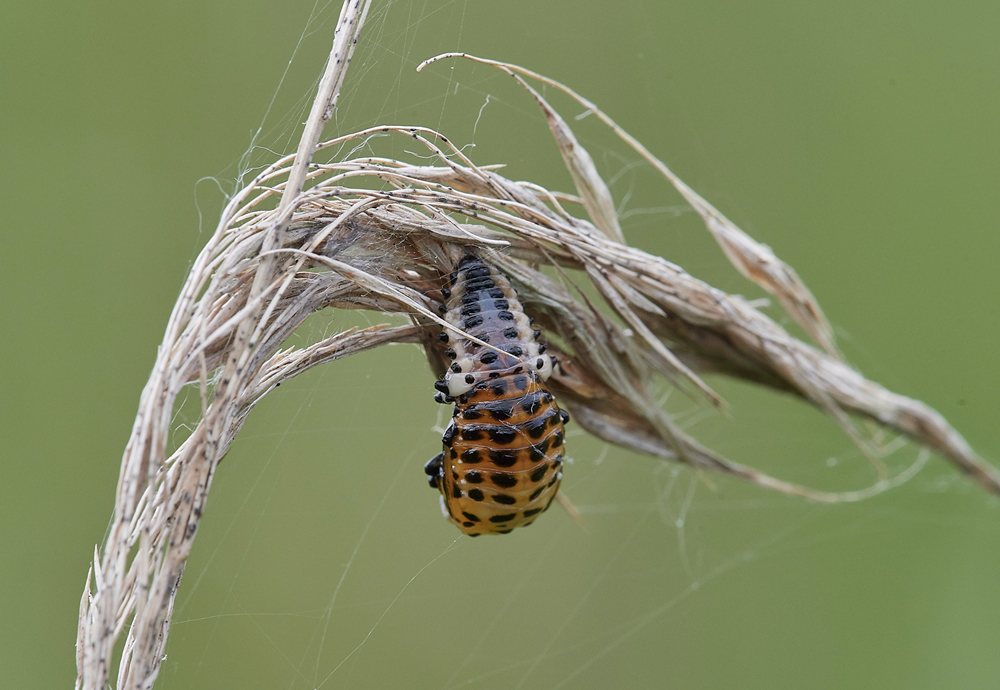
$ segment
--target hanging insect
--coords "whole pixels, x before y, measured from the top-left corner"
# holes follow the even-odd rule
[[[516,527],[530,525],[554,500],[562,478],[564,426],[569,420],[566,411],[560,410],[545,383],[558,361],[546,353],[546,345],[537,341],[541,332],[532,326],[506,276],[471,253],[460,260],[449,280],[450,288],[443,289],[445,320],[505,354],[445,331],[438,335],[445,355],[453,361],[443,379],[435,383],[437,403],[455,403],[453,418],[443,436],[444,450],[424,465],[431,486],[440,490],[444,515],[468,535],[507,534]]]

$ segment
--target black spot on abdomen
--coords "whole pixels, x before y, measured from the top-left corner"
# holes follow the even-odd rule
[[[516,451],[500,450],[490,450],[489,453],[490,460],[499,467],[505,468],[513,466],[516,463],[518,455]]]
[[[487,430],[491,440],[500,445],[507,445],[514,441],[518,435],[517,430],[511,427],[499,427],[495,428],[491,428]]]
[[[477,278],[481,278],[490,276],[490,270],[480,261],[479,265],[473,267],[465,270],[465,277],[467,281]]]
[[[537,461],[543,459],[549,447],[550,442],[547,438],[546,440],[536,445],[531,446],[530,455],[531,461]]]
[[[474,427],[470,426],[462,429],[461,432],[461,438],[465,441],[474,441],[483,439],[483,429],[480,427]]]
[[[492,483],[503,488],[511,488],[517,485],[518,481],[517,478],[509,474],[503,473],[492,473],[490,476]]]

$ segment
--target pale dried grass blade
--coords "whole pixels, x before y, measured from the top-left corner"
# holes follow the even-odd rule
[[[657,356],[662,359],[661,369],[677,372],[690,381],[717,407],[723,407],[726,403],[689,368],[678,359],[650,330],[629,305],[628,301],[621,295],[607,275],[598,268],[587,266],[588,275],[620,317],[634,329],[646,342]]]
[[[245,189],[229,203],[218,229],[199,256],[175,306],[158,359],[142,397],[133,432],[123,459],[115,517],[102,558],[95,554],[94,571],[95,592],[81,618],[77,685],[87,690],[102,689],[109,677],[113,646],[130,614],[132,625],[118,680],[119,687],[150,688],[157,677],[168,632],[173,602],[215,468],[225,449],[224,437],[234,418],[233,404],[239,380],[252,362],[256,348],[250,333],[260,333],[261,324],[254,325],[260,306],[252,307],[238,326],[235,347],[225,352],[226,365],[210,405],[206,401],[205,418],[183,447],[184,454],[170,461],[164,457],[174,400],[191,367],[173,358],[205,334],[207,307],[217,304],[220,283],[245,255],[226,255],[225,250],[238,244],[228,223],[251,193]],[[273,214],[263,245],[280,245],[284,229],[301,200],[299,195],[310,158],[335,99],[370,2],[345,2],[313,116],[306,128],[300,148],[308,155],[295,157],[280,212]],[[268,256],[249,278],[252,286],[242,294],[248,303],[273,282],[274,258]],[[155,508],[171,517],[173,523],[154,522],[155,513],[135,522],[136,513]],[[261,174],[250,189],[282,168],[280,163]],[[135,523],[140,551],[129,561],[137,539],[130,527]],[[157,501],[140,507],[144,493]],[[205,372],[204,353],[195,357]],[[202,375],[202,391],[208,387]]]
[[[486,59],[464,53],[445,53],[424,61],[417,67],[418,71],[438,60],[459,57],[496,67],[508,73],[524,75],[560,90],[592,112],[617,135],[659,171],[702,217],[707,227],[733,265],[745,276],[775,296],[793,319],[830,355],[840,358],[832,328],[815,298],[793,269],[775,255],[771,248],[754,240],[692,189],[640,142],[630,135],[596,105],[562,83],[512,63]]]
[[[581,146],[570,128],[562,118],[539,93],[513,72],[509,72],[536,100],[544,114],[580,197],[581,202],[595,226],[611,239],[621,243],[625,241],[610,191],[598,172],[592,158],[585,148]]]
[[[86,633],[86,628],[84,624],[87,612],[91,604],[91,582],[94,569],[94,565],[91,565],[88,572],[80,602],[77,636],[76,641],[76,660],[77,668],[82,668],[83,664],[83,656],[84,644]],[[78,676],[75,683],[76,688],[80,687],[81,680]]]

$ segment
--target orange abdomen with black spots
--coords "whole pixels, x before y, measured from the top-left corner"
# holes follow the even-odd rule
[[[529,525],[548,508],[557,493],[562,476],[565,412],[559,409],[545,384],[557,361],[546,353],[506,277],[471,254],[465,256],[451,275],[450,288],[445,289],[445,320],[496,349],[489,348],[452,333],[442,333],[439,337],[452,363],[446,376],[436,383],[436,401],[455,404],[452,420],[443,437],[444,450],[425,466],[431,485],[441,491],[442,507],[446,517],[468,535],[505,534],[517,527]]]

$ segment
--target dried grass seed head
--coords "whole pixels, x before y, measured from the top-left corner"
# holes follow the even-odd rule
[[[854,417],[866,418],[940,453],[991,491],[1000,493],[1000,472],[982,461],[940,415],[923,404],[888,391],[842,363],[821,308],[792,269],[734,225],[593,104],[561,84],[514,65],[458,54],[440,55],[421,66],[449,57],[472,59],[513,74],[526,89],[530,79],[558,89],[597,116],[669,181],[698,213],[737,270],[772,293],[822,349],[800,342],[741,298],[710,287],[668,261],[625,245],[608,189],[565,121],[535,90],[528,90],[546,116],[576,189],[574,194],[551,192],[533,183],[508,180],[491,167],[477,166],[441,134],[422,127],[379,126],[319,144],[320,132],[331,114],[370,2],[344,2],[331,55],[297,152],[270,165],[228,203],[217,228],[194,263],[173,309],[122,460],[113,524],[101,553],[96,553],[81,603],[77,647],[78,687],[97,690],[108,681],[114,643],[128,626],[118,677],[119,686],[150,688],[157,676],[170,626],[172,607],[216,469],[254,405],[278,384],[312,367],[390,342],[429,342],[429,333],[445,326],[437,312],[442,278],[469,248],[510,276],[521,298],[555,339],[563,364],[552,386],[578,422],[598,437],[627,448],[739,477],[763,487],[827,502],[861,500],[909,479],[928,458],[923,450],[909,469],[858,492],[826,493],[787,483],[720,457],[677,428],[646,384],[655,373],[720,407],[724,404],[699,376],[714,371],[798,395],[830,415],[875,462],[882,450],[856,427]],[[345,331],[305,348],[280,348],[307,316],[327,307],[372,309],[407,316],[412,325]],[[438,166],[419,166],[384,158],[331,155],[331,162],[310,164],[322,152],[337,152],[373,136],[407,136],[437,156]],[[184,386],[199,386],[203,418],[169,458],[166,452],[175,402]],[[598,309],[564,278],[569,269],[588,279],[605,304]],[[579,202],[592,221],[575,218],[563,206]],[[427,347],[433,367],[441,367],[439,350]]]

